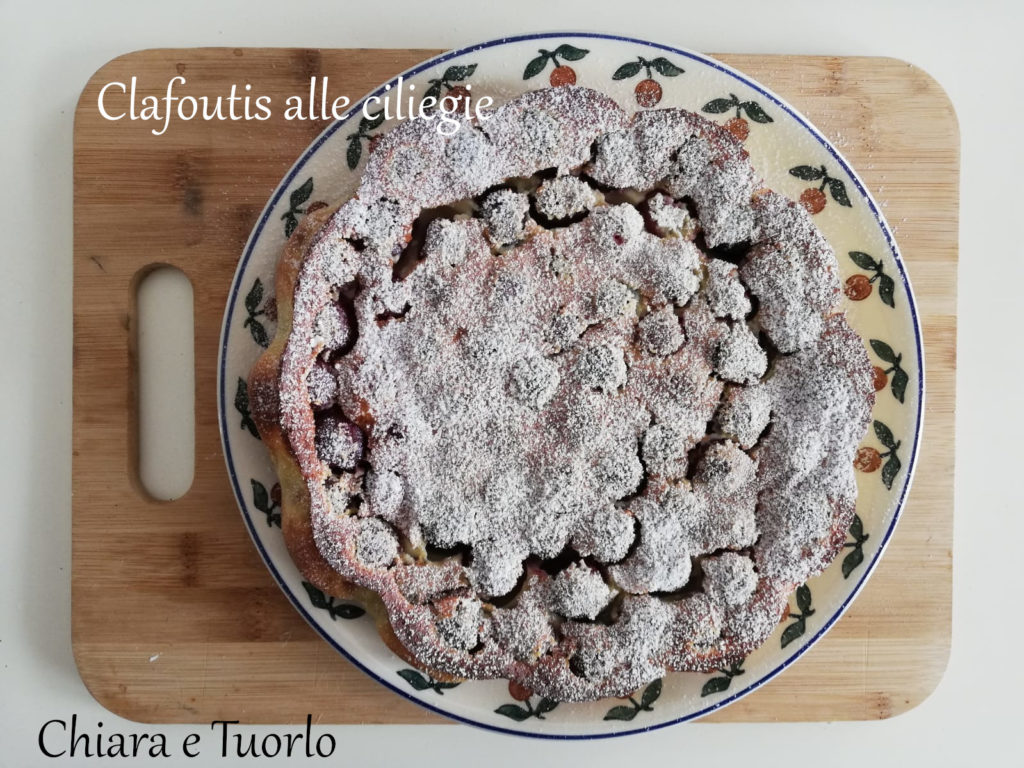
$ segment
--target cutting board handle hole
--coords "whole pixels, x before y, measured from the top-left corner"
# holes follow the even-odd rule
[[[138,416],[137,421],[138,479],[145,491],[155,499],[169,501],[182,497],[193,484],[195,457],[195,379],[193,286],[187,276],[176,267],[158,266],[147,270],[135,283]]]

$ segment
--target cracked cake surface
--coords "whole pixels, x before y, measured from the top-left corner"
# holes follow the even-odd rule
[[[782,616],[792,589],[827,566],[841,548],[857,499],[852,462],[873,405],[872,371],[862,342],[839,309],[838,267],[831,249],[802,207],[765,187],[730,133],[693,113],[673,108],[629,114],[596,90],[567,86],[527,93],[445,137],[426,121],[406,121],[382,137],[372,152],[355,197],[306,217],[289,242],[278,272],[279,333],[249,378],[255,418],[274,458],[284,487],[283,527],[290,552],[307,578],[326,591],[366,603],[391,649],[440,678],[506,678],[561,702],[625,694],[671,670],[711,670],[737,660],[764,642]]]

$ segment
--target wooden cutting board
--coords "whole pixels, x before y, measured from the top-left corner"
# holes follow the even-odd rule
[[[96,107],[100,87],[114,80],[155,86],[183,73],[191,94],[226,94],[233,83],[255,82],[280,105],[288,94],[304,93],[312,76],[327,75],[353,98],[438,52],[429,50],[222,49],[145,50],[115,59],[93,75],[83,92],[75,116],[74,209],[73,483],[72,634],[75,657],[85,685],[104,706],[121,716],[145,722],[303,722],[308,712],[320,723],[405,723],[442,721],[373,681],[337,654],[304,623],[271,579],[248,536],[229,488],[217,429],[215,385],[219,330],[229,285],[244,243],[273,188],[325,122],[286,122],[279,113],[266,122],[175,122],[163,137],[150,134],[153,123],[103,120]],[[846,616],[799,663],[757,692],[707,718],[720,721],[883,719],[909,709],[927,697],[943,675],[950,644],[959,139],[956,115],[945,93],[925,72],[894,59],[724,55],[719,58],[768,86],[810,118],[846,154],[881,204],[899,239],[920,306],[928,371],[925,440],[906,512],[877,571]],[[190,492],[173,503],[149,499],[137,481],[134,286],[149,267],[173,264],[191,278],[195,301],[196,476]]]

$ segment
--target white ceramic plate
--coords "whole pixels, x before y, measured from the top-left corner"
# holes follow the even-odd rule
[[[920,331],[910,285],[890,230],[864,185],[836,149],[794,109],[751,79],[701,54],[640,40],[588,33],[551,33],[494,40],[438,56],[403,74],[418,94],[448,91],[471,82],[474,96],[491,95],[498,104],[525,91],[571,81],[606,92],[628,110],[668,106],[700,112],[742,134],[753,163],[770,188],[805,202],[836,252],[845,288],[848,319],[866,341],[880,385],[872,423],[858,456],[858,511],[843,552],[824,573],[803,585],[791,599],[791,613],[766,643],[739,664],[712,674],[673,673],[639,691],[632,699],[561,705],[538,697],[514,697],[505,681],[471,681],[456,685],[438,683],[411,669],[387,649],[359,607],[342,604],[304,583],[288,554],[281,535],[273,469],[249,417],[244,383],[250,368],[275,331],[268,310],[276,262],[287,237],[310,206],[347,197],[355,190],[372,136],[387,131],[393,121],[366,120],[359,101],[346,119],[335,122],[303,153],[270,198],[242,254],[225,311],[219,367],[220,424],[228,471],[245,522],[265,563],[295,607],[330,644],[368,674],[400,694],[443,715],[491,729],[547,738],[592,738],[627,734],[701,717],[758,688],[794,662],[832,626],[854,598],[877,563],[897,521],[913,473],[923,410],[923,358]],[[370,96],[386,93],[384,84]]]

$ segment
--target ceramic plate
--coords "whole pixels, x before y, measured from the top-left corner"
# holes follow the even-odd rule
[[[573,82],[605,92],[630,111],[655,107],[683,107],[725,124],[743,139],[756,169],[773,189],[803,202],[837,253],[849,321],[866,341],[879,388],[872,422],[855,461],[859,491],[857,510],[844,550],[825,572],[799,588],[791,599],[789,616],[762,647],[734,666],[710,674],[672,673],[626,699],[567,705],[511,693],[505,681],[438,682],[410,668],[388,650],[360,608],[337,601],[304,583],[282,540],[274,472],[249,415],[245,381],[250,367],[274,334],[272,291],[275,264],[289,234],[306,211],[348,196],[355,190],[373,137],[387,131],[394,121],[364,118],[360,101],[347,118],[334,123],[303,153],[270,198],[242,254],[225,312],[219,363],[220,425],[227,466],[243,518],[268,568],[298,611],[330,644],[368,674],[398,693],[445,716],[487,728],[538,737],[587,738],[623,735],[697,718],[724,706],[766,683],[805,653],[839,618],[875,567],[896,524],[914,470],[923,408],[923,354],[916,310],[908,279],[890,230],[859,178],[837,150],[799,113],[758,83],[706,56],[673,47],[610,35],[559,33],[506,38],[443,54],[403,74],[419,93],[446,93],[471,83],[474,96],[491,95],[498,104],[527,90]]]

